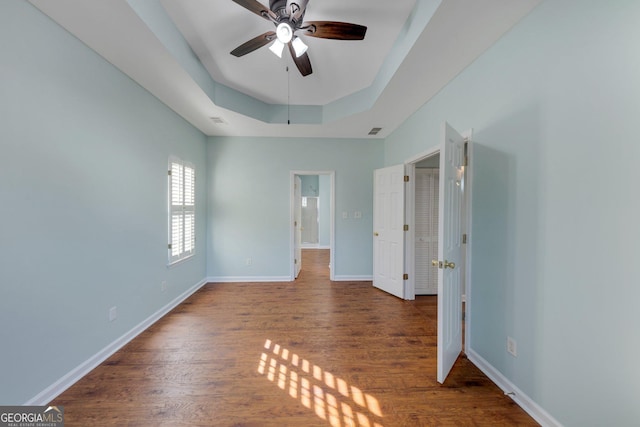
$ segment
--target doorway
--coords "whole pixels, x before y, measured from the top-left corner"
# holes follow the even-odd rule
[[[418,222],[429,218],[433,219],[433,203],[423,199],[434,194],[437,200],[439,195],[432,190],[431,195],[419,194],[420,190],[416,174],[425,173],[418,170],[424,169],[437,170],[437,177],[432,178],[440,181],[440,146],[436,146],[405,161],[406,169],[409,180],[406,190],[406,220],[410,230],[414,230],[414,233],[407,233],[405,245],[406,254],[405,269],[409,277],[406,284],[406,299],[414,299],[416,295],[422,295],[416,283],[419,274],[416,270],[418,263],[423,263],[426,258],[431,268],[431,260],[437,259],[437,255],[432,258],[428,258],[431,254],[426,256],[418,253],[418,246],[417,238],[422,231]],[[471,202],[471,164],[465,166],[463,178],[460,183],[463,187],[462,212],[462,220],[460,224],[460,228],[466,247],[468,244],[471,215],[469,207]],[[463,301],[467,299],[468,293],[466,279],[468,275],[469,260],[467,251],[463,251],[463,258],[460,264],[462,281]],[[471,141],[472,129],[461,134],[466,141]],[[472,144],[468,144],[465,153],[466,158],[471,158]],[[429,238],[437,243],[437,236]],[[441,210],[438,206],[438,215]],[[427,216],[423,219],[419,216]]]
[[[330,280],[334,280],[334,273],[335,211],[335,171],[295,170],[290,172],[290,221],[291,227],[290,250],[290,280],[294,281],[304,262],[304,258],[301,254],[303,248],[307,250],[320,249],[328,249],[329,255],[328,267]]]
[[[438,289],[438,280],[437,269],[432,265],[431,260],[438,259],[438,235],[439,213],[439,165],[440,157],[439,153],[419,162],[415,166],[415,213],[414,217],[415,227],[413,228],[415,257],[414,261],[415,267],[415,295],[437,295]]]

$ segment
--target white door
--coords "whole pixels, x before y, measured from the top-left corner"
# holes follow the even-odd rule
[[[301,242],[302,238],[301,207],[302,198],[301,193],[301,179],[299,176],[295,176],[294,185],[294,225],[293,223],[294,231],[294,252],[295,278],[297,278],[300,272],[302,265],[302,257]]]
[[[462,238],[462,216],[464,181],[464,138],[448,124],[443,123],[443,140],[440,155],[440,220],[438,234],[438,253],[439,257],[436,261],[438,268],[438,330],[437,379],[442,384],[462,350],[462,306],[461,295],[463,251]]]
[[[404,173],[404,164],[376,170],[374,174],[374,212],[373,216],[374,232],[374,276],[373,285],[378,288],[400,298],[404,298],[404,208]]]

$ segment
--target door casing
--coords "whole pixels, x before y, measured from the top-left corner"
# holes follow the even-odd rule
[[[330,193],[329,198],[330,232],[330,281],[335,279],[335,170],[292,170],[290,173],[290,237],[290,281],[295,280],[295,235],[293,226],[295,215],[295,177],[305,175],[316,175],[329,176],[330,182]]]

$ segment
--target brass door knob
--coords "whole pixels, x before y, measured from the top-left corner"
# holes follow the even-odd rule
[[[453,269],[455,268],[455,264],[454,262],[450,262],[445,260],[444,264],[444,268],[448,268]]]
[[[379,236],[379,233],[378,232],[374,232],[374,236],[377,236],[375,237]]]
[[[439,263],[438,260],[433,260],[431,261],[432,265],[432,266],[437,267]]]

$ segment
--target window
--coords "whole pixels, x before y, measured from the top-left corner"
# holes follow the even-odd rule
[[[194,255],[195,249],[195,169],[190,163],[184,162],[176,158],[171,158],[169,162],[169,242],[169,264],[174,263]]]

